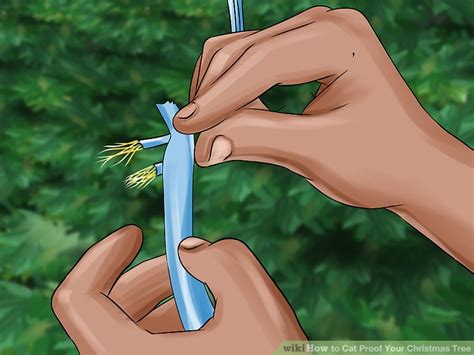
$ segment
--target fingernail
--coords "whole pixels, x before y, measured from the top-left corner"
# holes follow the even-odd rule
[[[193,102],[191,102],[179,111],[176,115],[179,119],[186,119],[192,116],[196,110],[197,109],[197,105]]]
[[[219,136],[215,138],[212,146],[211,151],[210,157],[207,164],[212,165],[217,164],[222,162],[230,156],[232,152],[232,142],[227,138],[223,136]]]
[[[187,250],[194,249],[204,244],[206,241],[202,239],[194,237],[189,237],[185,239],[180,243],[179,247]]]

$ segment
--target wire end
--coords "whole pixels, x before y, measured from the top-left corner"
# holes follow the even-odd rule
[[[149,184],[158,176],[156,167],[154,165],[147,167],[136,172],[130,175],[125,179],[124,183],[127,188],[139,188],[143,189]]]
[[[117,157],[119,159],[113,166],[117,165],[124,162],[127,166],[135,154],[139,151],[143,150],[143,145],[137,140],[133,141],[124,143],[117,143],[109,145],[104,146],[105,149],[99,153],[103,154],[98,157],[98,163],[101,163],[101,167]]]

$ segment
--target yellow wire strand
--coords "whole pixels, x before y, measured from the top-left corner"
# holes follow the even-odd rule
[[[155,166],[149,166],[134,173],[130,175],[125,179],[124,183],[127,188],[134,188],[136,187],[144,189],[147,185],[151,183],[156,176],[156,170]]]
[[[98,162],[101,163],[101,168],[106,164],[112,160],[116,158],[120,158],[113,166],[117,165],[125,161],[125,165],[128,165],[131,160],[135,154],[139,151],[143,150],[143,146],[139,142],[138,140],[134,140],[134,141],[122,143],[117,143],[103,146],[106,148],[99,153],[111,152],[107,154],[104,154],[98,157]]]

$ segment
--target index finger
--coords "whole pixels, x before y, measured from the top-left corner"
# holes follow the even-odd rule
[[[148,260],[141,263],[125,273],[119,278],[113,287],[109,295],[133,320],[137,321],[147,314],[159,303],[173,294],[172,293],[165,255],[159,257]]]
[[[111,288],[122,272],[132,261],[140,249],[143,237],[140,229],[132,224],[119,229],[89,248],[80,259],[66,277],[63,283],[78,289],[90,291],[100,292],[108,294]]]
[[[345,71],[348,61],[353,59],[352,44],[347,42],[345,32],[340,23],[342,21],[324,8],[315,7],[299,15],[304,21],[287,20],[282,23],[248,36],[244,46],[227,46],[215,55],[207,71],[212,79],[204,88],[199,90],[194,99],[178,112],[174,120],[175,128],[184,133],[195,133],[212,128],[258,97],[274,85],[294,85],[327,78],[335,78]]]
[[[109,298],[108,294],[113,284],[125,267],[133,260],[141,245],[142,238],[140,229],[134,226],[127,226],[113,233],[90,248],[73,268],[56,290],[52,299],[52,309],[68,334],[81,351],[93,352],[100,348],[111,349],[116,342],[116,334],[126,334],[132,337],[141,335],[142,331],[122,309]]]
[[[263,64],[267,53],[266,49],[259,52],[253,45],[243,51],[238,60],[212,84],[204,93],[200,93],[195,97],[193,101],[179,111],[174,118],[174,125],[176,129],[184,133],[196,133],[211,128],[224,120],[228,114],[237,110],[253,101],[275,84],[276,77],[272,75],[272,68],[265,68]]]

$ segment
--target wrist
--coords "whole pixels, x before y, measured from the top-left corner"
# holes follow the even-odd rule
[[[474,262],[472,259],[474,243],[472,239],[473,228],[472,217],[474,213],[473,208],[474,156],[471,149],[444,130],[429,118],[431,126],[418,137],[418,142],[413,154],[413,170],[407,174],[408,179],[402,189],[400,205],[389,209],[397,214],[467,267],[472,270]]]

